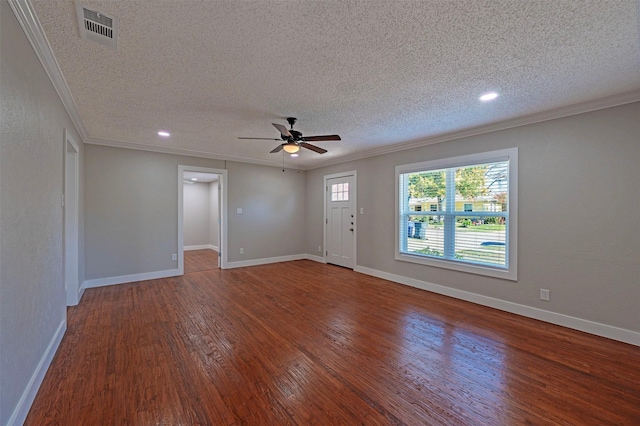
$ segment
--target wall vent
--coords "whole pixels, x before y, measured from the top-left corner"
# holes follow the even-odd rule
[[[117,42],[119,26],[119,18],[90,8],[79,3],[76,3],[76,9],[80,33],[82,39],[89,40],[99,43],[117,50]]]

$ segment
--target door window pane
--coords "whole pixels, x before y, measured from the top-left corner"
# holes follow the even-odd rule
[[[349,201],[349,183],[340,183],[336,184],[331,184],[331,201]]]

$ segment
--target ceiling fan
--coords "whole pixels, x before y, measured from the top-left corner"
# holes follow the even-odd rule
[[[311,150],[320,154],[325,154],[327,150],[311,144],[307,142],[322,141],[340,141],[341,139],[339,135],[328,135],[310,136],[306,137],[302,135],[302,133],[293,129],[293,127],[297,120],[295,117],[288,117],[287,121],[290,125],[291,129],[287,130],[285,126],[276,123],[272,123],[275,128],[280,132],[281,138],[260,138],[240,137],[237,139],[252,139],[285,141],[269,152],[272,153],[277,153],[284,149],[285,152],[292,154],[297,153],[301,147]]]

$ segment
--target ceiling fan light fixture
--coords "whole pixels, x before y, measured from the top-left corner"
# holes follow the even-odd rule
[[[299,145],[296,144],[292,142],[290,142],[288,143],[283,145],[283,147],[284,151],[290,154],[292,154],[297,153],[300,149]]]
[[[287,153],[294,157],[298,155],[293,155],[299,152],[301,147],[321,154],[328,152],[327,150],[312,144],[310,142],[340,141],[341,137],[337,134],[331,135],[320,135],[303,137],[302,133],[293,129],[293,125],[297,118],[289,117],[286,119],[291,126],[290,130],[278,123],[271,124],[280,132],[280,139],[272,139],[279,141],[278,145],[269,152],[272,154],[279,153],[282,151]],[[238,139],[251,139],[272,140],[271,138],[238,137]]]

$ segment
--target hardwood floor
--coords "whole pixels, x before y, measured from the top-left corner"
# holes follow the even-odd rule
[[[80,305],[68,309],[68,329],[27,418],[26,425],[354,425],[518,425],[523,424],[640,425],[640,348],[396,284],[340,268],[307,260],[229,270],[209,269],[187,273],[181,277],[91,289],[86,291]]]
[[[198,272],[215,269],[218,269],[218,252],[208,249],[203,250],[193,250],[184,252],[184,273],[186,274],[194,272]]]

